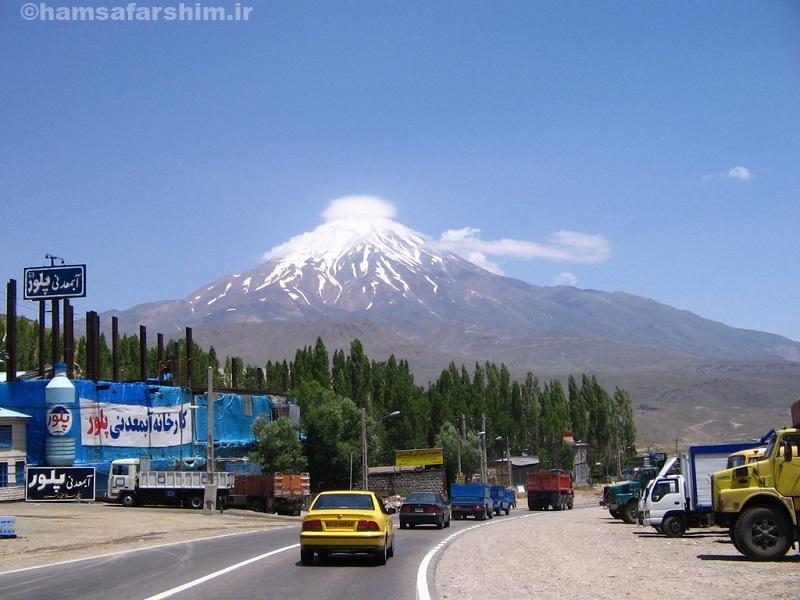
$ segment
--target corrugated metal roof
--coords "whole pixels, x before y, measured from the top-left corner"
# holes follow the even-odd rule
[[[521,456],[523,457],[512,456],[511,459],[512,467],[522,467],[536,465],[540,464],[539,456]],[[501,458],[491,462],[499,464],[503,464],[507,463],[506,458]]]
[[[7,409],[0,407],[0,418],[31,418],[31,416],[20,413]]]

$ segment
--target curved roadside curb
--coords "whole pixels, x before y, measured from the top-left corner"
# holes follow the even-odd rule
[[[432,600],[427,580],[429,567],[434,557],[454,540],[463,534],[484,527],[494,525],[500,525],[504,523],[510,523],[517,520],[530,518],[547,514],[546,512],[535,512],[527,514],[503,519],[495,521],[494,519],[487,522],[483,522],[458,531],[448,536],[431,549],[422,560],[418,568],[416,583],[416,596],[417,600]]]

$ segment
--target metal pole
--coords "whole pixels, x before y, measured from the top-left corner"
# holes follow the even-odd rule
[[[362,478],[364,491],[368,490],[368,454],[366,428],[366,412],[363,406],[360,410],[361,411],[362,429],[362,457],[363,473]]]
[[[61,332],[60,328],[59,301],[58,299],[51,299],[51,310],[52,314],[51,321],[51,348],[52,366],[61,361],[61,351],[60,340]]]
[[[509,479],[509,487],[513,487],[512,468],[510,452],[510,442],[509,437],[506,438],[507,444],[507,463]]]
[[[486,426],[486,419],[485,412],[482,416],[483,445],[482,450],[482,478],[484,483],[488,483],[488,472],[487,459]]]
[[[45,374],[45,359],[46,355],[45,346],[46,342],[45,333],[45,315],[46,311],[45,304],[46,300],[39,300],[39,319],[38,342],[39,351],[38,358],[38,373],[41,378],[43,378]]]
[[[461,456],[461,443],[460,436],[457,430],[456,442],[457,440],[457,475],[460,476],[462,471]]]
[[[6,365],[7,381],[11,382],[16,380],[18,359],[17,348],[17,320],[16,313],[17,307],[16,302],[17,288],[15,279],[9,279],[7,286],[7,319],[6,324],[7,334],[7,341],[6,345],[7,353]]]
[[[210,475],[213,471],[214,454],[213,443],[214,400],[213,391],[213,368],[208,366],[208,380],[207,403],[207,471]]]

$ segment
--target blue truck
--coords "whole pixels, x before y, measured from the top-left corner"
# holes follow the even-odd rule
[[[451,514],[453,519],[465,519],[469,516],[473,516],[478,520],[492,519],[494,510],[494,502],[491,495],[491,486],[481,483],[466,483],[464,484],[451,484],[450,493],[450,500]]]
[[[492,485],[490,489],[490,494],[493,501],[493,509],[496,515],[500,515],[503,511],[507,516],[510,512],[512,502],[507,493],[507,489],[501,485]]]

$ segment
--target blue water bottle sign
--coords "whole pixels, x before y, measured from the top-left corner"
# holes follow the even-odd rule
[[[54,368],[54,376],[45,388],[47,411],[47,436],[45,442],[45,450],[46,460],[49,466],[70,466],[74,464],[76,447],[75,432],[78,428],[74,426],[73,422],[76,417],[75,394],[75,387],[66,375],[66,365],[62,363],[57,363]]]

